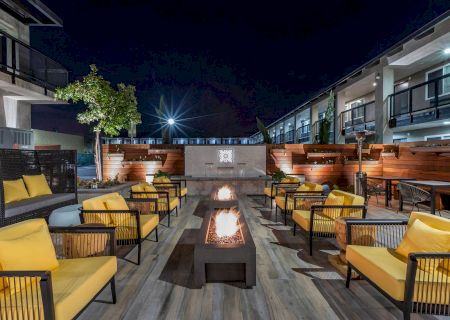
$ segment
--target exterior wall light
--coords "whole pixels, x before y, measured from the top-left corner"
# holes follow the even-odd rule
[[[450,55],[450,47],[449,47],[447,49],[446,47],[443,51],[445,55],[446,54]]]

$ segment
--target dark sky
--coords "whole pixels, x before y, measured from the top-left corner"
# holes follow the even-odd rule
[[[199,119],[186,121],[191,136],[244,136],[256,132],[255,115],[268,123],[275,120],[307,98],[373,57],[421,26],[450,8],[450,1],[373,0],[369,1],[347,0],[319,1],[271,1],[265,4],[261,1],[230,1],[208,0],[200,1],[74,0],[70,1],[44,0],[46,4],[64,20],[64,28],[32,28],[32,45],[63,64],[70,70],[72,79],[78,78],[89,71],[88,64],[95,63],[104,77],[114,83],[125,82],[136,86],[140,111],[143,115],[143,125],[137,130],[143,135],[156,136],[154,110],[161,94],[177,109],[184,113],[183,118],[203,116]],[[41,121],[42,117],[34,116],[33,126],[64,131],[62,121],[47,127],[48,121]],[[73,117],[79,108],[65,106],[67,117]],[[33,111],[48,112],[51,107],[42,107]],[[55,118],[62,119],[60,112]]]

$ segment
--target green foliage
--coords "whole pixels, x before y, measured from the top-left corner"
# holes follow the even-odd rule
[[[263,142],[266,144],[271,144],[272,142],[272,140],[268,131],[263,122],[257,117],[256,116],[257,127],[258,129],[261,133],[263,137]]]
[[[92,125],[95,132],[102,132],[110,136],[117,136],[122,129],[129,128],[130,124],[141,124],[141,116],[137,109],[137,100],[135,94],[135,87],[121,83],[117,84],[117,89],[113,88],[110,83],[97,73],[97,69],[95,65],[90,65],[91,72],[80,81],[76,81],[69,84],[63,88],[57,88],[55,96],[58,99],[75,103],[82,102],[86,105],[87,109],[77,115],[78,121],[83,124]]]
[[[276,170],[278,171],[273,172],[272,177],[273,180],[278,182],[285,178],[286,178],[286,174],[281,170]]]
[[[170,128],[167,127],[166,119],[167,117],[167,113],[165,100],[163,95],[161,95],[160,98],[159,108],[155,109],[156,113],[159,118],[160,127],[162,140],[163,140],[163,144],[171,144]]]
[[[335,102],[334,103],[335,98],[332,89],[329,94],[328,102],[326,111],[324,119],[320,122],[319,127],[319,132],[318,143],[321,144],[329,144],[329,133],[332,126],[334,122]]]
[[[159,170],[154,174],[154,178],[161,177],[169,177],[169,173],[168,172],[164,172],[164,171]]]

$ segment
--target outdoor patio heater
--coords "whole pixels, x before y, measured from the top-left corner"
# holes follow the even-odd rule
[[[362,171],[362,154],[363,144],[366,138],[367,137],[374,134],[374,132],[366,130],[358,131],[352,133],[357,141],[358,149],[358,170],[355,174],[354,178],[355,194],[360,195],[365,197],[365,189],[363,184],[367,185],[367,173]]]

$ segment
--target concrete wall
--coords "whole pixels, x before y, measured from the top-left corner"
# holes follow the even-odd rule
[[[47,131],[33,129],[34,138],[34,142],[35,146],[38,145],[60,145],[61,149],[76,150],[79,152],[84,152],[86,148],[84,142],[84,137],[76,135]]]
[[[208,176],[217,176],[228,177],[232,176],[243,177],[254,177],[266,174],[266,146],[220,146],[201,145],[197,146],[185,146],[185,174],[189,176],[199,177]],[[231,163],[220,163],[218,154],[220,150],[233,150],[233,158]]]
[[[393,139],[407,138],[406,142],[410,142],[425,141],[425,136],[443,135],[447,135],[450,136],[450,125],[444,125],[437,127],[420,129],[402,132],[398,132],[393,134]]]
[[[2,10],[0,10],[0,30],[18,39],[27,44],[30,44],[29,27],[20,22]]]

